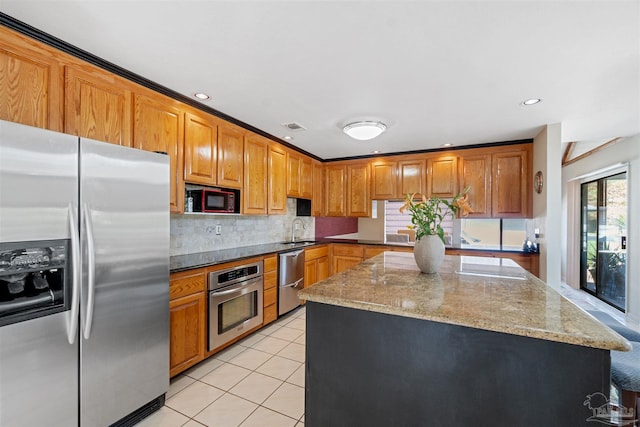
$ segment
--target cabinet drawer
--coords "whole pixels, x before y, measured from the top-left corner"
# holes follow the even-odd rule
[[[326,246],[319,246],[321,247],[317,247],[306,249],[305,252],[305,261],[310,261],[324,256],[328,256],[328,247]]]
[[[277,273],[276,271],[272,271],[270,272],[264,273],[263,278],[263,282],[264,280],[263,286],[265,290],[275,287],[277,284]]]
[[[264,307],[271,305],[276,303],[277,293],[277,289],[278,288],[274,287],[273,288],[267,289],[264,291],[263,298],[263,303]]]
[[[269,306],[264,308],[263,315],[263,325],[267,325],[269,323],[273,322],[277,317],[277,304],[273,304]]]
[[[359,245],[353,245],[335,244],[332,249],[333,255],[359,257],[363,257],[363,247]]]
[[[206,287],[206,275],[202,269],[195,271],[192,270],[188,271],[170,274],[170,300],[200,292],[205,291]]]
[[[264,272],[268,272],[277,270],[277,256],[273,256],[265,257],[264,260]]]

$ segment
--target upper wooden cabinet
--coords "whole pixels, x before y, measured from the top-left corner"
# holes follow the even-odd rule
[[[372,199],[402,199],[408,194],[415,194],[416,199],[425,194],[426,184],[426,161],[420,158],[395,161],[391,159],[375,160],[371,163]]]
[[[217,125],[211,118],[204,115],[198,115],[186,112],[185,119],[184,168],[184,176],[185,182],[208,185],[213,185],[217,184]]]
[[[332,165],[330,164],[325,167],[326,186],[325,191],[326,196],[325,201],[325,214],[328,216],[346,216],[346,166],[342,164],[338,165]]]
[[[324,167],[321,162],[312,161],[313,175],[312,208],[312,216],[324,216],[324,187],[325,183],[324,176]]]
[[[426,194],[426,161],[423,159],[411,159],[398,162],[398,167],[399,191],[398,198],[404,198],[408,194],[415,194],[415,198],[420,198]]]
[[[136,94],[135,99],[134,129],[133,136],[133,147],[148,151],[158,151],[168,153],[170,160],[170,206],[171,212],[183,212],[184,208],[183,156],[184,126],[184,112],[178,107],[180,104],[166,97],[158,95],[153,97]]]
[[[455,196],[458,191],[458,180],[457,157],[448,155],[427,159],[427,187],[428,197],[450,198]]]
[[[63,128],[63,91],[64,83],[62,71],[62,67],[57,59],[44,48],[37,47],[35,42],[31,42],[7,29],[0,27],[0,119],[61,132]]]
[[[371,194],[370,171],[368,163],[364,162],[363,163],[351,164],[347,164],[347,216],[354,217],[367,217],[371,216]]]
[[[220,187],[241,189],[243,185],[244,141],[244,133],[242,129],[230,124],[223,123],[218,126],[218,162],[217,169],[218,177],[217,182]]]
[[[372,191],[371,198],[375,200],[379,199],[384,200],[393,199],[398,197],[398,163],[393,161],[376,160],[371,163],[371,175]]]
[[[303,157],[300,170],[300,197],[310,199],[313,197],[313,164],[311,159],[307,157]]]
[[[287,190],[286,194],[291,197],[299,197],[301,194],[301,170],[302,160],[300,156],[294,153],[289,152],[287,156],[286,176],[287,186]]]
[[[268,187],[268,166],[269,146],[268,142],[261,137],[253,134],[250,134],[245,137],[244,152],[244,183],[242,211],[243,214],[257,214],[266,215],[268,199],[267,195]]]
[[[465,156],[460,159],[460,178],[461,188],[463,189],[469,186],[468,199],[469,204],[474,211],[468,215],[472,218],[491,217],[492,213],[491,206],[491,176],[492,172],[491,165],[491,154],[478,154],[476,155]]]
[[[269,195],[268,214],[286,214],[287,202],[287,194],[286,190],[287,184],[287,153],[282,147],[277,144],[270,144],[269,153]]]
[[[530,217],[532,210],[532,197],[530,171],[531,145],[524,145],[518,148],[510,147],[492,155],[492,217]]]
[[[125,83],[111,74],[97,68],[86,71],[67,66],[65,70],[65,133],[125,146],[131,146],[131,113],[132,107],[131,92]]]
[[[518,217],[531,217],[532,201],[530,174],[532,149],[530,143],[511,146],[497,147],[490,150],[484,149],[474,149],[467,152],[462,151],[459,166],[460,189],[470,186],[468,201],[473,211],[469,216],[478,218],[491,217],[499,218]]]

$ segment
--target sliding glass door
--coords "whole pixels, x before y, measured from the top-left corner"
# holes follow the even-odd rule
[[[581,187],[581,282],[581,288],[624,312],[626,299],[626,256],[627,186],[626,171],[614,175],[583,183]]]

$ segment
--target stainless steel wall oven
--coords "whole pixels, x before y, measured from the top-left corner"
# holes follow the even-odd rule
[[[263,262],[261,261],[210,273],[209,278],[209,346],[210,351],[227,343],[247,331],[263,324]]]

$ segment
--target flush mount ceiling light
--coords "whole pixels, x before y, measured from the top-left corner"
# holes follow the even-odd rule
[[[541,102],[542,100],[538,98],[533,98],[525,100],[520,104],[523,106],[528,106],[537,104]]]
[[[343,132],[349,136],[355,139],[360,140],[369,140],[374,138],[378,136],[386,130],[387,126],[383,123],[379,122],[367,121],[361,121],[348,124],[343,127]]]
[[[210,96],[204,93],[195,93],[194,96],[195,97],[202,100],[206,100],[210,99]]]

